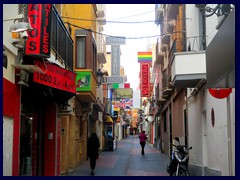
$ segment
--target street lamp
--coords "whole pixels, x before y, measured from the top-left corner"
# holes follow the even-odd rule
[[[101,69],[98,69],[97,74],[96,72],[97,80],[97,87],[101,87],[100,86],[102,82],[103,73],[102,73]]]

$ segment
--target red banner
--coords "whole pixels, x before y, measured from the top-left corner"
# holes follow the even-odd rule
[[[28,15],[32,29],[32,30],[28,32],[28,39],[26,42],[25,54],[28,55],[32,55],[40,57],[50,57],[51,43],[50,45],[51,26],[52,6],[51,4],[28,4]]]
[[[149,97],[150,95],[150,80],[149,63],[141,63],[140,66],[140,75],[141,87],[140,92],[141,90],[141,97]]]
[[[75,73],[62,68],[56,65],[43,60],[34,60],[34,65],[37,65],[41,70],[45,72],[46,73],[41,73],[35,72],[33,77],[33,81],[41,84],[55,88],[73,93],[76,93],[76,84],[75,86],[76,75]]]

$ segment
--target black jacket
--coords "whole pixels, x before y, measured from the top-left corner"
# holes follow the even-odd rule
[[[98,138],[96,134],[94,132],[91,137],[88,139],[88,143],[87,152],[88,157],[93,158],[97,158],[98,156],[98,150],[100,146],[100,143]]]

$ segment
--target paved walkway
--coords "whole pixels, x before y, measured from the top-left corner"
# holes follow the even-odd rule
[[[139,140],[137,135],[133,136],[129,136],[125,139],[118,141],[117,150],[111,151],[105,151],[100,154],[99,158],[96,163],[95,176],[168,176],[166,169],[169,159],[166,155],[161,153],[155,148],[151,145],[147,143],[145,147],[145,155],[141,155],[141,147],[139,143]],[[66,176],[90,176],[90,168],[89,161],[86,161],[78,167],[72,172]]]

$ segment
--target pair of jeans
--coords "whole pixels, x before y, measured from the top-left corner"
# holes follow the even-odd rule
[[[140,140],[140,144],[142,149],[141,154],[144,155],[144,150],[146,142],[141,142]]]

